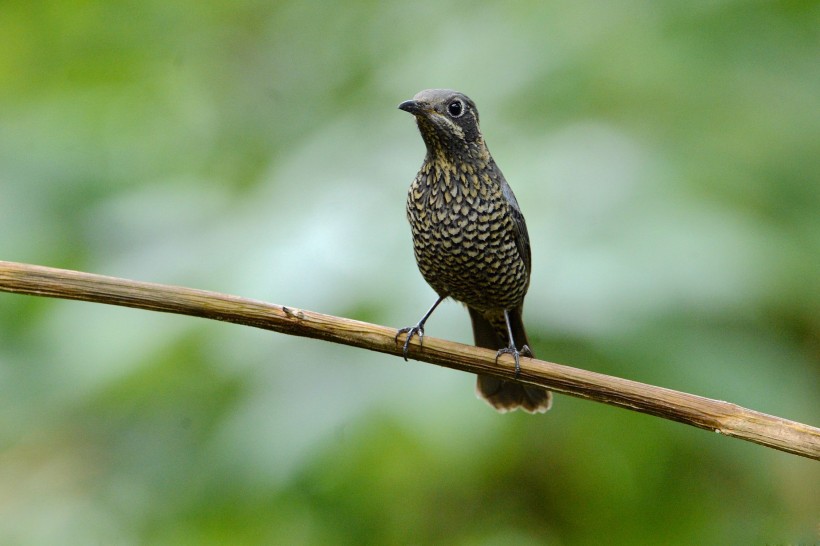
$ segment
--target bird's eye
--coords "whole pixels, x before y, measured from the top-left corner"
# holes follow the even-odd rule
[[[464,114],[464,106],[461,100],[454,100],[448,104],[447,108],[448,112],[453,118],[457,118]]]

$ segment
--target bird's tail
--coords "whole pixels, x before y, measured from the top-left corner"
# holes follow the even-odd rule
[[[498,411],[504,413],[520,408],[529,413],[543,413],[550,409],[552,399],[551,392],[545,389],[502,380],[493,376],[479,375],[477,379],[476,392],[478,396],[486,401]],[[507,347],[506,335],[499,335],[497,329],[478,311],[468,307],[472,322],[475,346],[497,350]],[[522,309],[520,307],[509,312],[515,347],[519,349],[528,343],[522,319]]]

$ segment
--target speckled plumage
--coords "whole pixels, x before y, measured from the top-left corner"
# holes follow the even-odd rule
[[[511,309],[522,305],[529,283],[529,255],[525,224],[515,205],[505,198],[502,189],[506,182],[489,155],[479,150],[470,150],[472,157],[459,164],[450,163],[443,158],[427,158],[408,193],[407,212],[412,231],[415,256],[423,277],[438,294],[446,294],[482,312],[500,308]]]
[[[408,192],[407,213],[411,228],[415,257],[423,277],[442,299],[450,297],[467,305],[472,319],[476,345],[514,354],[517,363],[519,346],[522,354],[530,354],[521,317],[523,302],[529,285],[531,265],[529,239],[525,222],[513,193],[489,152],[479,129],[478,112],[473,101],[464,95],[450,90],[433,89],[420,92],[412,100],[401,104],[400,108],[414,115],[427,148],[427,155]],[[508,411],[520,407],[529,412],[544,412],[550,407],[550,393],[542,389],[528,387],[486,376],[479,376],[477,392],[499,411]],[[402,329],[410,339],[415,333],[422,337],[424,324],[435,305],[415,327]]]

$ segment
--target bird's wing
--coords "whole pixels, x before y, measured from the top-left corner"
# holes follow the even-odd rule
[[[531,260],[530,241],[525,220],[512,190],[499,170],[500,184],[504,198],[509,203],[512,216],[514,221],[513,226],[515,241],[519,253],[524,261],[528,275],[531,271]]]

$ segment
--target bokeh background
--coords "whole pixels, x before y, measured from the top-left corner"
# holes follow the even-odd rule
[[[552,361],[734,402],[767,413],[817,425],[820,414],[820,63],[820,11],[816,2],[515,1],[495,4],[423,0],[412,2],[223,1],[4,0],[0,5],[0,258],[224,292],[399,327],[414,323],[435,297],[415,269],[404,211],[406,190],[425,153],[412,119],[395,106],[425,87],[452,87],[477,101],[487,142],[522,204],[532,238],[534,275],[524,315],[537,355]],[[659,419],[561,395],[547,416],[497,415],[473,396],[473,376],[351,348],[203,320],[93,304],[0,294],[0,544],[810,544],[820,540],[820,468],[816,462]],[[450,302],[428,322],[428,335],[469,342],[467,312]]]

